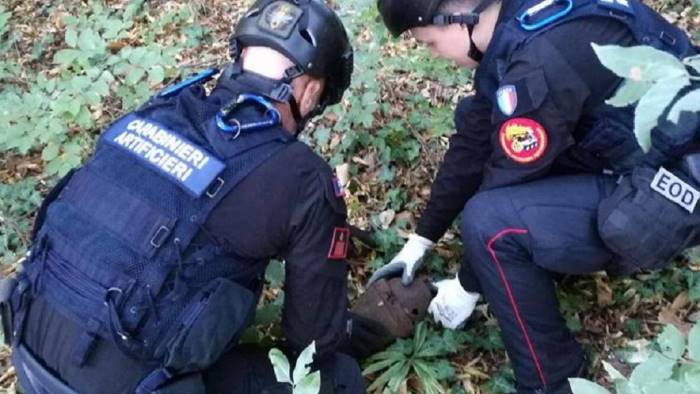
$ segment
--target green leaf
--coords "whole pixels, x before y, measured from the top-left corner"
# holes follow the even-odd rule
[[[153,85],[161,84],[163,81],[165,77],[165,71],[163,67],[159,66],[153,66],[149,71],[149,82]]]
[[[78,35],[76,31],[72,28],[68,28],[66,31],[65,36],[65,41],[67,45],[73,48],[77,47],[78,39]]]
[[[650,383],[663,381],[671,377],[673,368],[675,364],[676,360],[671,360],[658,353],[654,352],[646,361],[638,365],[633,371],[630,377],[630,382],[639,386],[643,386]]]
[[[691,360],[700,361],[700,323],[696,323],[692,328],[689,333],[688,338],[688,354]]]
[[[574,394],[611,394],[608,390],[601,386],[593,382],[580,378],[570,378],[569,381],[572,390]]]
[[[681,112],[685,111],[689,111],[693,112],[700,111],[700,89],[697,89],[690,92],[678,100],[673,106],[669,112],[667,119],[675,123],[678,123]]]
[[[287,358],[278,348],[274,348],[269,351],[268,356],[273,366],[273,367],[277,382],[286,383],[293,384],[289,374],[290,366]]]
[[[599,46],[593,42],[592,46],[601,63],[620,77],[637,81],[647,81],[654,82],[663,79],[670,79],[684,76],[687,77],[688,73],[681,61],[669,53],[646,46],[640,46],[624,47],[613,45]]]
[[[320,390],[321,380],[320,371],[316,371],[303,377],[300,381],[296,383],[293,390],[293,394],[318,394]]]
[[[671,380],[667,380],[665,381],[652,383],[643,387],[641,391],[645,394],[659,394],[664,393],[682,394],[686,392],[685,388],[681,383]]]
[[[301,381],[305,376],[309,374],[310,370],[309,365],[313,362],[313,358],[315,353],[315,341],[312,341],[310,345],[305,348],[299,356],[296,363],[293,373],[293,381],[296,382]]]
[[[664,109],[669,105],[681,89],[689,84],[690,82],[687,76],[683,76],[657,83],[641,98],[635,110],[635,135],[639,144],[646,153],[651,145],[651,131],[657,124],[659,116],[663,113]]]
[[[626,381],[627,380],[625,376],[620,373],[617,369],[607,362],[606,361],[602,361],[603,366],[608,375],[613,381],[616,380],[622,380]]]
[[[652,83],[645,81],[641,81],[625,80],[612,98],[605,100],[607,104],[617,107],[625,107],[639,101],[652,86]]]
[[[627,381],[617,380],[614,385],[617,394],[643,394],[641,388]]]
[[[367,389],[368,392],[372,392],[375,390],[383,388],[390,384],[393,388],[397,387],[400,382],[406,378],[410,369],[410,366],[406,360],[402,360],[395,363],[383,373],[374,380]]]
[[[382,370],[392,365],[397,362],[397,360],[392,358],[387,358],[389,359],[382,360],[371,364],[366,367],[363,371],[363,375],[368,375]]]
[[[685,339],[680,331],[674,326],[669,324],[665,326],[663,332],[658,336],[657,341],[661,349],[662,354],[669,358],[676,360],[682,356],[685,350]]]
[[[284,281],[285,275],[284,266],[282,262],[278,260],[272,260],[268,265],[265,272],[265,278],[272,286],[276,287],[280,287]]]
[[[57,144],[49,144],[43,149],[42,154],[42,159],[45,161],[50,161],[55,159],[59,154],[59,145]]]
[[[682,375],[682,381],[694,392],[700,392],[700,369],[698,366],[694,366],[694,368],[684,372]]]
[[[145,74],[145,70],[141,68],[135,67],[131,69],[131,70],[127,75],[125,80],[126,84],[133,86],[137,84]]]
[[[91,29],[85,29],[81,31],[81,32],[78,38],[77,44],[79,49],[86,52],[95,52],[98,48],[100,36]]]
[[[81,55],[81,51],[74,49],[64,49],[57,51],[54,55],[53,62],[56,64],[62,64],[66,65],[71,63]]]

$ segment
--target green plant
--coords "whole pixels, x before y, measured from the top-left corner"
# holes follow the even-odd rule
[[[272,346],[282,335],[281,320],[282,310],[284,302],[284,291],[282,290],[285,276],[284,267],[284,263],[278,260],[273,260],[268,265],[265,273],[265,277],[268,287],[274,295],[272,299],[261,301],[256,310],[255,316],[252,325],[245,330],[241,337],[240,343],[253,343],[260,344],[264,346]]]
[[[311,372],[310,364],[312,364],[315,351],[315,342],[313,342],[305,349],[304,349],[297,359],[295,365],[292,375],[290,375],[290,365],[286,356],[278,348],[271,349],[268,355],[273,367],[277,382],[290,384],[293,388],[293,394],[317,394],[320,390],[321,380],[320,371]]]
[[[0,183],[0,265],[9,264],[15,262],[28,246],[30,241],[29,236],[32,225],[32,219],[34,212],[41,202],[41,196],[38,190],[38,182],[34,179],[30,178],[14,184],[8,184]]]
[[[367,361],[363,374],[368,376],[378,374],[369,387],[367,391],[380,390],[384,393],[396,393],[402,385],[405,385],[411,376],[416,376],[425,394],[445,393],[439,381],[453,379],[456,372],[446,357],[457,352],[467,340],[468,336],[463,332],[447,330],[440,334],[428,327],[427,323],[421,322],[416,326],[413,338],[409,339],[399,339],[385,350],[370,357]]]
[[[605,102],[616,107],[625,107],[635,103],[635,134],[639,144],[645,151],[649,150],[651,143],[651,131],[664,111],[682,90],[694,81],[700,81],[700,77],[690,73],[688,69],[694,69],[696,73],[700,72],[700,55],[687,58],[682,61],[670,54],[647,46],[623,47],[613,45],[603,46],[591,44],[603,65],[625,80],[614,96]],[[680,111],[700,111],[700,89],[694,89],[683,96],[672,106],[667,118],[677,124]]]
[[[111,116],[103,116],[114,93],[121,101],[120,111],[130,110],[150,95],[167,78],[177,76],[176,57],[183,46],[175,42],[167,48],[154,42],[158,34],[167,34],[162,26],[173,23],[185,23],[192,14],[188,7],[183,7],[174,18],[170,12],[154,20],[154,27],[138,42],[129,41],[129,34],[135,20],[148,12],[142,0],[135,0],[119,11],[95,1],[88,1],[89,9],[76,16],[69,15],[62,17],[66,27],[60,49],[52,57],[58,73],[43,71],[26,79],[26,84],[10,85],[0,93],[0,123],[7,126],[0,135],[0,151],[15,151],[25,156],[35,149],[41,149],[47,175],[62,175],[79,164],[91,145],[94,133],[111,120]],[[15,73],[17,69],[13,63],[3,61],[0,65],[0,77]],[[7,15],[0,10],[0,37]],[[42,45],[34,51],[44,51]]]
[[[609,363],[603,361],[603,366],[617,394],[648,394],[661,393],[688,394],[700,392],[700,324],[696,324],[690,331],[687,340],[679,330],[671,325],[667,325],[661,334],[657,337],[654,348],[645,348],[633,353],[628,357],[629,363],[637,364],[629,375],[625,376]],[[589,380],[578,378],[570,379],[572,391],[576,394],[610,394],[609,390]]]

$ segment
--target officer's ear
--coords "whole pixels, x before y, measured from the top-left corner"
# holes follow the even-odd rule
[[[300,93],[297,97],[300,113],[304,116],[312,111],[316,107],[320,100],[324,87],[324,80],[304,76],[300,77],[306,79],[306,83],[300,86]]]

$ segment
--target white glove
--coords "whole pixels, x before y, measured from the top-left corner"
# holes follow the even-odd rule
[[[461,328],[466,320],[474,311],[476,304],[480,297],[479,293],[471,293],[463,289],[457,277],[453,279],[446,279],[433,284],[438,288],[437,294],[430,303],[428,310],[433,317],[436,323],[439,322],[445,327],[451,329]]]
[[[390,262],[379,269],[372,275],[368,282],[368,286],[381,279],[396,276],[401,274],[402,278],[402,283],[405,287],[413,281],[416,271],[421,267],[425,253],[434,246],[434,242],[426,238],[420,236],[416,234],[412,234],[402,249]]]

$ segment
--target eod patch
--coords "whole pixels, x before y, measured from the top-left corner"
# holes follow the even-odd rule
[[[650,185],[651,189],[688,211],[692,214],[700,198],[700,192],[685,182],[669,171],[661,166]]]

